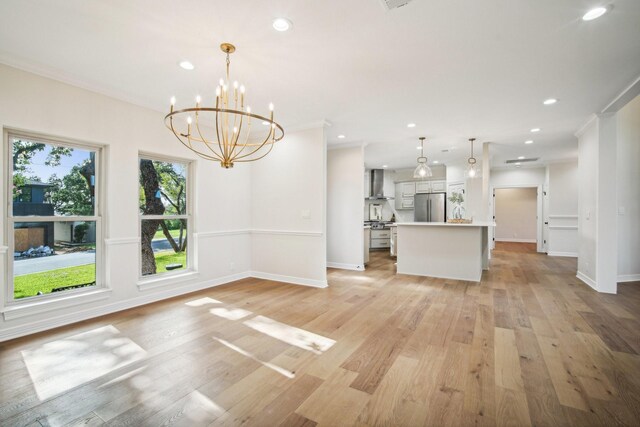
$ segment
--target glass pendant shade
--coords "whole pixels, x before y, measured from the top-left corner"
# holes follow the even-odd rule
[[[469,140],[471,144],[471,154],[469,158],[468,159],[468,165],[466,171],[468,177],[470,178],[474,178],[476,177],[478,172],[477,165],[477,161],[473,154],[473,144],[475,140],[475,138],[470,138]]]
[[[467,176],[470,178],[475,178],[477,175],[477,169],[475,163],[470,163],[467,168]]]
[[[417,179],[421,179],[433,176],[430,168],[427,163],[427,159],[424,155],[424,143],[425,137],[420,137],[421,147],[421,155],[417,159],[418,164],[414,171],[413,177]]]
[[[427,164],[427,158],[425,157],[422,157],[418,158],[418,164],[415,170],[414,171],[414,178],[419,178],[417,179],[430,177],[432,176],[432,172],[430,168]]]

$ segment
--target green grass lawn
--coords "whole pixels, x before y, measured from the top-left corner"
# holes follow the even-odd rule
[[[95,264],[83,265],[18,276],[14,278],[14,298],[17,299],[36,295],[40,291],[44,294],[50,293],[55,288],[87,283],[95,281]],[[183,265],[183,269],[186,268],[186,252],[175,253],[172,250],[159,252],[155,254],[157,273],[167,272],[166,267],[168,264],[179,263]]]
[[[166,238],[161,228],[154,234],[154,239],[164,239]],[[169,230],[170,235],[175,238],[178,238],[180,233],[179,229],[174,229],[176,230]],[[187,236],[186,235],[186,230],[183,230],[183,237]]]

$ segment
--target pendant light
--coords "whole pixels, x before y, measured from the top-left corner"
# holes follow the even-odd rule
[[[477,167],[476,165],[477,161],[474,156],[473,151],[473,144],[476,138],[470,138],[469,140],[471,144],[471,154],[469,158],[468,157],[467,176],[470,178],[475,178],[477,175]]]
[[[413,177],[419,179],[423,179],[432,176],[432,172],[427,163],[427,159],[424,155],[423,151],[424,147],[424,143],[425,137],[420,137],[419,139],[421,143],[421,156],[416,159],[418,164],[414,171]]]

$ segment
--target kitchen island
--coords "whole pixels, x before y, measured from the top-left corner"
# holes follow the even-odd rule
[[[488,228],[496,225],[492,222],[476,222],[469,224],[460,224],[437,222],[406,222],[397,224],[397,273],[404,274],[480,282],[483,269],[489,269],[489,253]]]

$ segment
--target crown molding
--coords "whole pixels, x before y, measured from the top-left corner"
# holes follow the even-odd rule
[[[588,127],[592,124],[592,122],[596,120],[599,117],[595,114],[591,114],[587,119],[583,125],[579,127],[579,129],[573,135],[577,137],[575,138],[580,138],[584,133]]]
[[[640,93],[640,76],[639,76],[617,96],[603,109],[601,113],[616,113],[632,100],[636,98]]]

